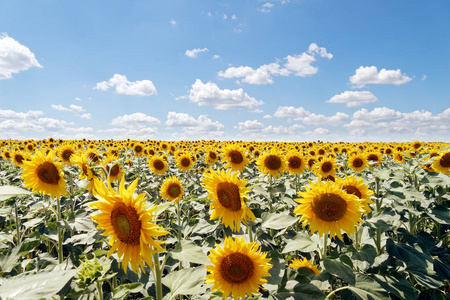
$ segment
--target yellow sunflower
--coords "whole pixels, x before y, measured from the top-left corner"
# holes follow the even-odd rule
[[[395,153],[394,151],[393,157],[394,161],[398,163],[404,163],[405,161],[404,155],[402,151],[396,151]]]
[[[82,153],[75,154],[71,156],[70,161],[73,164],[79,167],[81,171],[78,179],[84,179],[88,181],[89,182],[87,186],[84,188],[92,192],[93,184],[93,180],[95,176],[93,170],[92,172],[92,167],[93,163],[85,152],[80,152]]]
[[[348,166],[355,172],[360,172],[364,170],[368,165],[368,161],[366,157],[366,156],[361,153],[356,153],[358,154],[351,155],[348,159]]]
[[[66,145],[62,145],[58,150],[59,155],[61,162],[63,162],[65,164],[70,164],[70,158],[74,153],[75,155],[76,151],[74,147],[70,144],[64,144]]]
[[[133,149],[135,156],[138,157],[142,156],[144,153],[144,146],[140,143],[136,143],[135,145],[134,143]]]
[[[325,178],[329,176],[330,175],[334,177],[334,176],[336,172],[335,167],[336,169],[336,162],[334,158],[327,158],[329,157],[324,158],[315,164],[313,168],[314,173],[320,178]]]
[[[247,194],[251,190],[245,187],[247,180],[242,180],[238,178],[238,172],[231,174],[231,168],[227,171],[218,169],[217,174],[214,170],[210,169],[210,172],[206,172],[203,179],[204,187],[208,192],[208,199],[213,200],[209,208],[213,210],[210,219],[218,218],[226,225],[224,226],[230,227],[233,231],[238,232],[240,231],[240,226],[241,220],[246,226],[249,220],[255,220],[256,218],[251,210],[247,206],[245,202],[247,198]]]
[[[174,201],[177,202],[182,199],[183,193],[183,189],[180,181],[176,176],[173,176],[166,178],[161,186],[160,190],[160,194],[162,198],[170,201]]]
[[[364,182],[362,178],[357,178],[354,176],[346,176],[345,179],[340,178],[336,178],[336,182],[341,188],[343,190],[348,194],[352,194],[357,196],[358,198],[362,200],[365,211],[367,213],[371,211],[371,209],[368,204],[373,204],[374,202],[369,198],[373,195],[373,191],[369,189],[367,185]]]
[[[366,152],[366,159],[368,160],[369,164],[371,167],[378,166],[381,164],[383,158],[382,154],[377,151],[368,151],[370,152]]]
[[[21,151],[15,150],[11,153],[11,155],[13,163],[17,165],[18,166],[22,166],[24,161],[29,160],[29,159],[28,155]]]
[[[177,166],[179,170],[184,171],[189,171],[192,167],[194,163],[190,155],[184,154],[180,154],[176,159]]]
[[[306,166],[304,159],[297,151],[292,150],[287,153],[285,158],[287,163],[286,166],[287,171],[291,174],[298,174],[303,173]]]
[[[278,177],[282,174],[284,170],[286,165],[285,161],[285,157],[279,153],[279,151],[273,149],[270,151],[265,153],[258,157],[257,162],[258,167],[262,174],[268,174],[274,177]]]
[[[303,267],[307,268],[312,271],[315,275],[318,275],[322,272],[318,269],[318,265],[314,265],[313,261],[309,261],[305,258],[302,259],[304,260],[300,260],[296,258],[295,257],[290,265],[289,263],[289,267],[298,269]]]
[[[272,266],[269,262],[271,258],[267,258],[265,252],[261,252],[260,246],[255,242],[249,243],[245,243],[243,237],[236,237],[234,241],[232,237],[226,237],[223,248],[216,244],[216,249],[211,249],[209,257],[213,265],[206,265],[208,273],[205,282],[213,284],[211,290],[218,290],[222,292],[224,299],[230,295],[235,299],[241,298],[244,299],[246,295],[250,296],[254,293],[257,293],[261,285],[268,281],[263,277],[270,277],[269,271]]]
[[[117,162],[118,158],[115,154],[108,153],[104,161],[105,167],[109,177],[110,181],[114,181],[112,182],[119,181],[121,177],[122,179],[123,173],[122,166],[118,161]]]
[[[434,157],[434,160],[432,164],[432,169],[436,172],[438,172],[446,174],[450,174],[450,150],[446,150],[448,151],[442,151],[439,155]]]
[[[205,163],[209,165],[213,165],[214,164],[218,161],[219,157],[218,152],[212,149],[207,149],[205,152]]]
[[[157,175],[163,175],[168,169],[168,163],[160,156],[152,156],[148,161],[149,168]]]
[[[224,154],[224,159],[227,163],[224,168],[229,168],[243,172],[244,169],[246,165],[248,165],[249,161],[245,154],[243,152],[241,148],[238,144],[231,144],[227,146],[226,146],[223,152]]]
[[[146,263],[152,269],[152,253],[164,251],[161,245],[163,241],[155,241],[152,237],[158,237],[169,233],[151,221],[155,217],[151,214],[156,209],[156,205],[150,209],[146,209],[147,204],[144,200],[145,195],[144,192],[133,199],[133,194],[137,187],[138,179],[135,180],[125,189],[125,181],[123,177],[119,186],[119,191],[118,195],[108,182],[108,187],[105,186],[102,181],[98,179],[94,179],[94,189],[93,194],[99,201],[88,204],[93,208],[101,211],[101,213],[91,215],[91,217],[97,224],[99,230],[106,230],[101,234],[104,236],[110,236],[109,243],[111,247],[106,257],[108,257],[117,250],[118,257],[121,261],[124,272],[126,272],[129,263],[135,273],[145,272],[144,268]]]
[[[309,224],[309,228],[311,232],[318,232],[319,236],[325,235],[329,232],[331,238],[337,235],[342,241],[341,229],[350,234],[355,233],[355,227],[358,223],[362,222],[361,215],[364,211],[363,203],[355,195],[346,193],[336,184],[330,181],[313,183],[310,180],[310,188],[306,187],[306,191],[297,193],[303,198],[293,199],[300,204],[294,210],[295,214],[301,215],[302,226],[305,227]]]
[[[24,169],[22,173],[23,185],[30,188],[34,191],[39,192],[45,195],[49,195],[52,197],[59,197],[62,195],[67,193],[65,186],[64,173],[61,168],[61,164],[53,160],[54,156],[54,152],[50,151],[46,156],[41,152],[37,151],[30,161],[23,161],[22,169]]]

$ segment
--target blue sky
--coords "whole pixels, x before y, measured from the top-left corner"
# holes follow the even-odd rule
[[[0,139],[54,138],[195,140],[200,139],[276,141],[413,141],[450,141],[450,23],[449,19],[450,1],[333,1],[329,0],[213,1],[37,1],[0,1]]]

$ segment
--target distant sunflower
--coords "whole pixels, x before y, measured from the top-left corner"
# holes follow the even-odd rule
[[[148,165],[150,169],[151,170],[157,175],[163,175],[168,169],[168,163],[160,156],[152,156],[148,161]]]
[[[356,153],[358,154],[351,155],[348,159],[348,166],[355,172],[360,172],[364,170],[368,165],[368,161],[366,157],[366,156],[361,153]]]
[[[107,172],[109,176],[110,181],[115,182],[115,181],[119,181],[122,177],[123,176],[123,172],[121,164],[120,164],[116,155],[109,153],[106,157],[104,161],[105,167]]]
[[[249,161],[245,154],[243,152],[241,148],[238,144],[233,144],[226,146],[223,152],[224,154],[224,159],[227,163],[224,168],[229,168],[243,172],[244,169],[246,165],[248,165]]]
[[[75,147],[70,144],[66,144],[64,145],[63,145],[58,149],[59,155],[60,160],[65,164],[70,164],[70,159],[72,155],[76,153]]]
[[[394,151],[393,157],[394,161],[398,163],[404,163],[405,161],[404,155],[402,151],[396,151],[395,153]]]
[[[256,218],[251,210],[247,206],[245,202],[247,198],[247,194],[251,190],[245,187],[247,180],[242,180],[238,178],[238,172],[231,173],[231,168],[227,171],[221,169],[216,172],[210,168],[210,172],[204,172],[205,176],[203,179],[204,187],[208,192],[208,199],[212,200],[210,207],[213,211],[210,218],[211,220],[217,218],[225,224],[225,226],[230,227],[233,231],[238,232],[240,231],[240,226],[241,220],[246,226],[249,220],[255,220]]]
[[[111,247],[106,257],[108,257],[117,250],[118,257],[121,261],[123,270],[126,274],[128,264],[130,263],[132,270],[136,273],[144,272],[145,263],[152,269],[152,253],[159,252],[165,250],[160,245],[164,242],[154,240],[153,237],[158,237],[169,233],[151,221],[154,217],[152,214],[156,208],[156,205],[150,209],[146,209],[147,204],[144,200],[145,195],[144,192],[133,199],[133,194],[137,187],[138,179],[134,181],[125,189],[125,179],[123,177],[119,186],[119,194],[108,184],[107,188],[101,180],[94,179],[94,195],[99,201],[88,204],[90,207],[100,210],[102,213],[90,215],[97,224],[98,230],[105,230],[101,235],[106,236],[110,236],[109,243]]]
[[[21,151],[18,151],[16,150],[11,153],[12,161],[18,166],[22,166],[24,161],[29,160],[29,159],[28,155]]]
[[[182,199],[183,193],[183,189],[180,181],[176,176],[173,176],[166,178],[161,186],[160,190],[160,194],[162,198],[170,201],[174,201],[177,202]]]
[[[314,265],[313,261],[309,261],[305,258],[302,259],[304,260],[300,260],[296,258],[295,257],[290,265],[289,263],[289,267],[297,269],[299,269],[303,267],[307,268],[312,271],[315,275],[318,275],[322,272],[318,269],[318,265]]]
[[[306,191],[297,193],[303,198],[293,199],[300,204],[292,211],[296,214],[301,215],[300,221],[303,227],[309,226],[311,232],[318,232],[319,236],[325,235],[329,232],[331,238],[337,235],[342,241],[341,229],[350,234],[355,233],[355,226],[362,222],[361,215],[364,211],[363,203],[359,200],[357,196],[344,192],[338,185],[331,181],[312,183],[310,180],[310,188],[306,187]]]
[[[142,156],[144,153],[144,146],[140,143],[136,143],[135,145],[134,143],[133,149],[135,156],[138,157]]]
[[[9,160],[12,158],[11,153],[9,150],[5,149],[2,151],[2,155],[4,159]]]
[[[191,169],[192,169],[194,163],[190,155],[186,154],[180,154],[176,159],[177,166],[179,170],[184,171],[188,171]]]
[[[330,176],[328,175],[334,176],[336,172],[335,167],[336,169],[336,163],[335,159],[326,157],[328,158],[324,158],[320,161],[315,164],[313,170],[316,175],[320,178],[324,178]]]
[[[286,165],[285,161],[285,157],[279,153],[280,152],[276,150],[272,150],[264,153],[258,157],[257,162],[258,167],[262,174],[268,174],[274,177],[279,177],[284,171]]]
[[[78,179],[84,179],[88,181],[89,182],[87,186],[85,188],[91,192],[92,192],[93,184],[93,180],[95,176],[93,171],[92,170],[93,164],[88,157],[86,152],[80,152],[82,153],[75,154],[71,156],[70,161],[73,164],[79,167],[81,170],[80,174]]]
[[[364,182],[362,178],[357,178],[354,176],[346,176],[346,179],[337,178],[335,182],[348,194],[352,194],[356,196],[363,201],[363,206],[367,214],[371,209],[368,204],[373,204],[374,202],[369,198],[373,195],[373,191],[369,189],[367,185]]]
[[[450,150],[446,150],[448,151],[442,151],[439,155],[434,157],[434,161],[431,166],[433,167],[431,168],[437,172],[438,172],[446,174],[450,174]]]
[[[370,152],[366,152],[366,159],[368,160],[369,164],[370,167],[379,166],[381,163],[383,158],[382,154],[377,151],[368,151]]]
[[[209,165],[213,165],[214,164],[218,161],[219,157],[218,152],[212,149],[207,149],[205,152],[205,163]]]
[[[64,173],[61,168],[61,164],[53,160],[55,154],[51,151],[45,156],[43,153],[38,151],[34,155],[30,161],[24,161],[22,167],[24,169],[22,173],[23,185],[26,187],[30,188],[34,191],[39,192],[45,195],[49,195],[52,197],[59,197],[67,193],[65,186]]]
[[[263,278],[271,276],[268,272],[273,265],[269,264],[270,258],[266,258],[267,253],[261,251],[260,247],[256,242],[246,243],[242,237],[236,237],[234,241],[232,237],[226,237],[223,248],[216,244],[216,249],[211,249],[209,257],[213,265],[206,265],[208,273],[205,282],[213,284],[211,290],[218,290],[222,292],[224,299],[231,295],[235,300],[239,298],[245,299],[246,295],[251,297],[253,293],[257,293],[261,285],[268,281]]]
[[[303,173],[306,166],[305,163],[304,158],[296,151],[292,151],[291,149],[286,155],[286,167],[287,171],[291,174],[298,174]]]

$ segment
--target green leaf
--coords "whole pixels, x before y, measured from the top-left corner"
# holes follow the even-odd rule
[[[0,256],[0,266],[1,272],[10,272],[16,265],[20,264],[19,258],[20,260],[21,256],[21,250],[20,252],[21,245],[18,245],[10,251],[8,251]]]
[[[158,215],[165,211],[167,209],[174,204],[171,202],[165,202],[167,203],[159,204],[158,203],[157,207],[153,213],[153,215]]]
[[[78,270],[73,269],[71,270],[58,270],[50,272],[40,272],[32,274],[24,273],[17,276],[1,280],[0,295],[6,299],[33,299],[50,298],[55,297],[58,292],[77,274]]]
[[[219,222],[215,221],[209,222],[209,221],[204,219],[200,219],[193,232],[199,234],[207,234],[212,232],[215,231],[219,224]]]
[[[173,251],[168,253],[174,258],[181,261],[190,262],[200,264],[211,264],[211,261],[203,251],[201,247],[198,246],[193,242],[186,240],[181,240],[175,247]]]
[[[0,201],[6,200],[10,198],[16,196],[25,195],[29,195],[32,193],[31,192],[22,188],[16,186],[6,185],[2,185],[4,186],[0,186]]]
[[[201,266],[196,268],[183,269],[178,271],[172,272],[167,275],[162,279],[162,283],[170,289],[170,293],[166,294],[164,298],[165,300],[169,300],[173,299],[178,295],[189,295],[198,294],[204,292],[207,288],[204,283],[206,275],[206,266]]]
[[[398,275],[397,277],[389,275],[374,275],[374,279],[387,291],[393,294],[399,298],[402,299],[414,300],[418,298],[415,290],[408,280],[405,279]]]
[[[143,289],[144,285],[145,284],[138,282],[134,282],[136,283],[125,284],[118,286],[113,292],[113,299],[122,299],[130,293],[137,293],[141,291]]]
[[[359,297],[359,299],[368,300],[382,300],[386,299],[386,300],[390,299],[388,292],[377,282],[369,276],[360,273],[356,273],[356,282],[355,286],[349,286],[348,290]],[[348,299],[348,297],[345,297],[343,292],[342,299]]]
[[[419,295],[418,300],[444,300],[445,298],[443,293],[442,292],[442,291],[435,289],[427,289],[429,290],[422,291]]]
[[[324,266],[327,272],[328,272],[339,277],[349,284],[351,285],[355,285],[355,275],[353,272],[353,270],[341,263],[341,262],[327,258],[324,258],[323,261]]]
[[[442,224],[450,225],[450,210],[447,208],[443,206],[437,206],[436,204],[436,207],[431,209],[431,212],[428,211],[427,214],[429,216],[435,221]]]
[[[286,253],[296,251],[306,252],[310,252],[318,249],[318,240],[314,240],[311,238],[316,236],[311,236],[305,232],[299,232],[295,237],[295,238],[287,242],[286,246],[285,247],[282,251],[282,253]]]
[[[283,300],[287,299],[304,300],[320,300],[325,299],[324,293],[314,285],[310,283],[299,283],[296,281],[292,280],[287,282],[284,290],[272,295],[273,298],[279,300],[277,299]]]
[[[262,219],[262,223],[261,228],[264,229],[273,229],[278,230],[285,229],[290,226],[294,224],[298,221],[298,218],[290,216],[289,214],[282,214],[264,212],[261,217]]]

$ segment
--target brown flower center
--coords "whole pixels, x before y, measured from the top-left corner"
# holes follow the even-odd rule
[[[355,158],[352,163],[353,167],[359,168],[359,167],[363,166],[363,160],[360,158]]]
[[[236,252],[229,255],[225,257],[222,261],[220,268],[221,274],[223,278],[227,281],[232,284],[236,284],[245,282],[253,276],[254,272],[254,268],[252,260],[246,255],[241,253]]]
[[[293,169],[297,169],[301,167],[302,165],[302,159],[299,157],[295,156],[288,158],[288,167]]]
[[[39,179],[44,182],[48,184],[57,185],[59,181],[60,177],[59,172],[57,168],[53,163],[49,162],[43,162],[45,163],[39,165],[36,170],[36,173]]]
[[[231,150],[229,153],[229,158],[230,156],[231,163],[235,164],[239,164],[243,162],[243,158],[242,153],[236,150]]]
[[[153,162],[153,167],[157,170],[163,170],[164,168],[164,163],[160,160],[158,159]]]
[[[216,153],[211,151],[209,153],[209,158],[213,160],[215,160],[217,157]]]
[[[271,170],[277,170],[281,167],[282,163],[281,158],[276,155],[269,155],[265,158],[264,163],[265,167]]]
[[[324,221],[331,222],[337,221],[341,219],[345,215],[347,208],[347,202],[338,195],[333,193],[326,193],[318,195],[313,199],[312,204],[312,209],[315,215],[320,219]]]
[[[117,176],[119,174],[120,170],[120,165],[116,163],[117,164],[114,164],[111,168],[109,172],[110,176]]]
[[[61,157],[62,155],[63,160],[68,161],[70,161],[70,157],[75,153],[71,150],[69,149],[67,149],[63,151]]]
[[[392,149],[388,148],[385,150],[385,154],[390,155],[392,154]]]
[[[178,183],[174,183],[170,184],[167,190],[167,192],[170,196],[174,198],[178,197],[181,193],[181,189]]]
[[[241,200],[239,191],[239,187],[235,184],[230,182],[220,182],[217,186],[217,195],[218,199],[221,204],[221,205],[230,210],[235,211],[239,211],[241,208]]]
[[[99,159],[99,157],[96,153],[92,152],[88,154],[88,157],[93,163],[97,163]]]
[[[140,153],[144,150],[143,149],[142,147],[138,145],[139,146],[135,146],[134,150],[136,153]]]
[[[369,155],[368,155],[367,159],[370,161],[376,161],[378,162],[379,160],[377,155],[375,154],[371,154]]]
[[[184,156],[181,160],[181,165],[184,167],[189,167],[191,163],[191,160],[189,158],[185,157]]]
[[[362,195],[361,193],[357,187],[350,185],[346,185],[341,188],[346,191],[347,194],[351,194],[356,195],[360,200]]]
[[[450,152],[447,153],[441,157],[440,161],[440,165],[445,168],[449,168],[450,166]]]
[[[333,164],[331,162],[327,161],[323,163],[321,167],[321,170],[325,173],[330,172],[333,168]]]
[[[14,159],[18,164],[22,164],[24,159],[24,157],[20,154],[16,154],[14,158]]]
[[[120,202],[115,204],[111,213],[110,220],[117,238],[122,242],[131,245],[140,245],[141,222],[137,213],[134,207],[126,206],[124,203]]]

